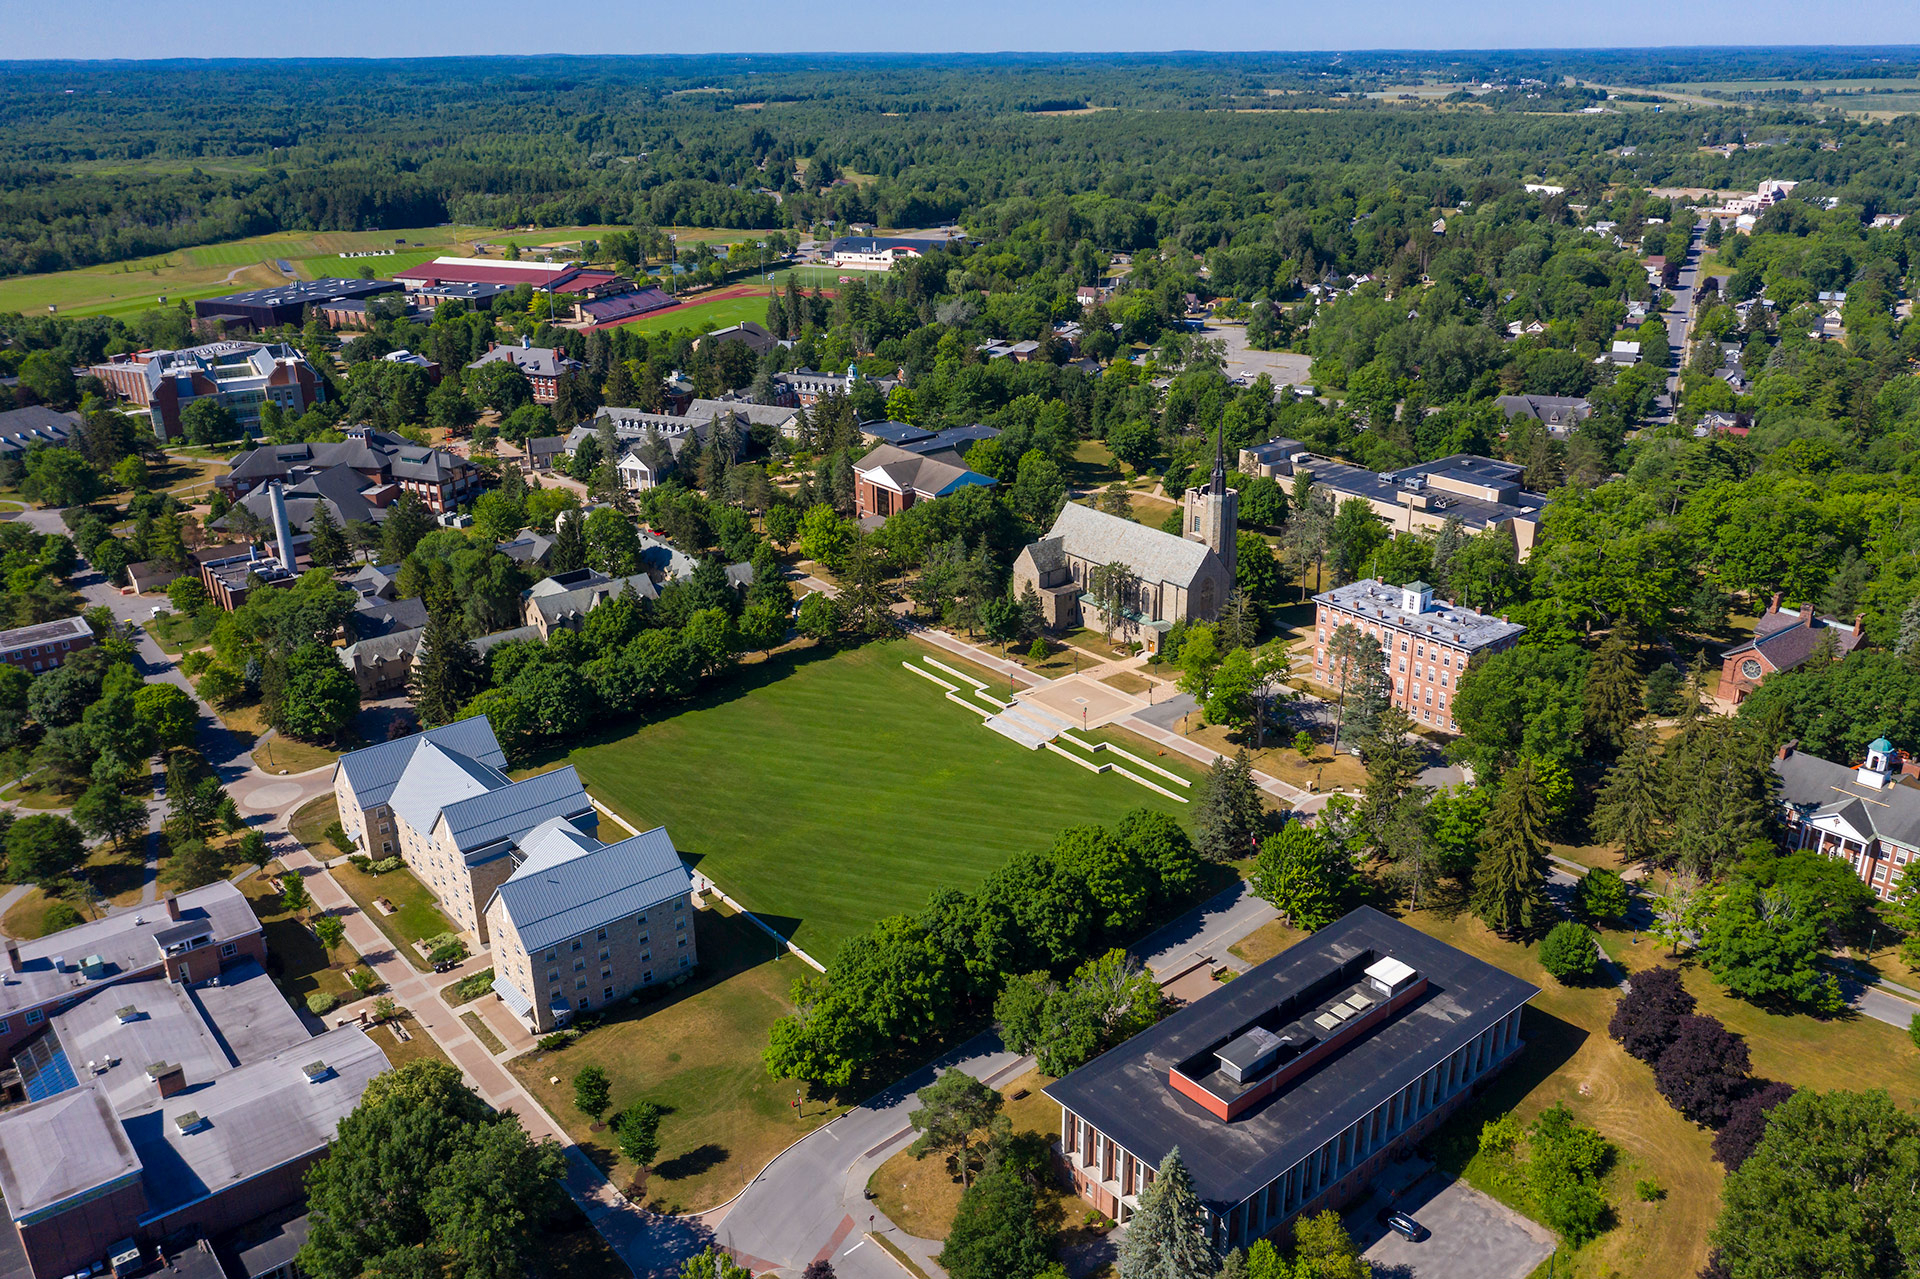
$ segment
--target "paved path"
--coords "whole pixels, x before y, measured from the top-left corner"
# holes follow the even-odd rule
[[[1226,948],[1265,924],[1278,918],[1278,912],[1271,904],[1255,896],[1245,881],[1240,881],[1199,907],[1151,934],[1129,949],[1157,977],[1184,967],[1203,957],[1233,965]]]

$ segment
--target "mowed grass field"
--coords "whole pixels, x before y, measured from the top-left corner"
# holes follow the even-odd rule
[[[363,231],[285,232],[183,249],[156,256],[54,273],[0,279],[0,312],[42,313],[52,304],[63,314],[130,317],[155,307],[161,295],[172,305],[285,282],[275,262],[285,259],[299,278],[356,277],[364,264],[382,278],[442,255],[468,255],[477,240],[500,246],[511,240],[525,249],[600,238],[613,227],[573,227],[515,231],[448,225]],[[684,248],[697,241],[722,243],[742,240],[755,233],[734,230],[672,228]],[[393,256],[341,259],[340,252],[392,248]]]
[[[939,888],[970,889],[1017,852],[1046,848],[1064,826],[1109,822],[1143,804],[1187,818],[1187,808],[1114,774],[1092,774],[1048,752],[1031,752],[983,727],[979,717],[943,699],[942,689],[901,666],[934,650],[904,639],[816,658],[814,650],[792,650],[741,672],[735,683],[663,719],[567,756],[597,797],[642,831],[664,823],[682,854],[742,904],[825,963],[845,941],[888,914],[917,909]],[[1159,763],[1197,781],[1198,773],[1162,758]]]

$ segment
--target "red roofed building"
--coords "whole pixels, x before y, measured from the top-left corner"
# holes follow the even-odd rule
[[[494,259],[442,257],[431,262],[394,273],[394,280],[409,287],[445,284],[492,284],[511,288],[525,283],[536,289],[558,289],[583,272],[578,265],[528,261],[517,262]]]

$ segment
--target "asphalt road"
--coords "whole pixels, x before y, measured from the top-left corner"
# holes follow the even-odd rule
[[[1669,406],[1676,408],[1679,389],[1679,371],[1685,365],[1688,324],[1699,273],[1699,263],[1704,244],[1704,227],[1695,226],[1686,259],[1678,274],[1677,285],[1672,291],[1674,304],[1662,314],[1668,331],[1669,344],[1674,354],[1674,365],[1667,380]]]

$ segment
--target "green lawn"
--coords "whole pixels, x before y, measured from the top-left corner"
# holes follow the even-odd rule
[[[280,989],[295,1004],[304,1008],[307,995],[316,992],[330,993],[344,1003],[360,997],[345,975],[358,964],[359,957],[348,942],[329,953],[312,930],[285,909],[279,892],[266,873],[256,873],[242,882],[242,889],[262,925],[268,953],[268,970]]]
[[[941,688],[901,667],[934,651],[913,641],[895,641],[818,658],[816,650],[794,650],[742,671],[736,681],[662,720],[568,755],[596,796],[641,830],[664,823],[684,855],[741,902],[825,963],[843,942],[885,915],[919,908],[937,888],[971,888],[1016,852],[1045,847],[1064,826],[1113,820],[1143,804],[1185,816],[1187,808],[1112,773],[1093,775],[1052,754],[1031,752],[983,727],[979,717],[944,700]],[[608,822],[602,835],[621,833]]]
[[[366,874],[347,862],[329,868],[331,874],[356,902],[365,916],[380,928],[394,945],[396,952],[423,972],[430,967],[411,943],[455,930],[454,925],[442,914],[432,893],[405,867],[380,875]],[[384,897],[396,907],[395,914],[385,914],[373,904],[376,897]]]
[[[796,1113],[794,1082],[770,1078],[760,1058],[772,1023],[792,1009],[787,997],[794,978],[808,970],[793,956],[775,957],[773,944],[747,920],[719,906],[694,916],[700,964],[690,981],[653,1002],[620,1004],[577,1040],[554,1052],[536,1051],[511,1060],[508,1067],[620,1189],[628,1191],[638,1169],[619,1155],[611,1135],[575,1107],[571,1080],[581,1067],[594,1063],[606,1070],[616,1111],[644,1098],[667,1109],[660,1130],[661,1149],[641,1196],[650,1208],[700,1212],[735,1196],[783,1148],[845,1109],[810,1097]]]
[[[696,330],[709,325],[715,328],[725,327],[748,320],[764,323],[767,311],[767,301],[765,293],[755,295],[687,303],[623,326],[644,333],[670,332],[681,330]],[[723,287],[729,290],[736,286],[729,284]]]

